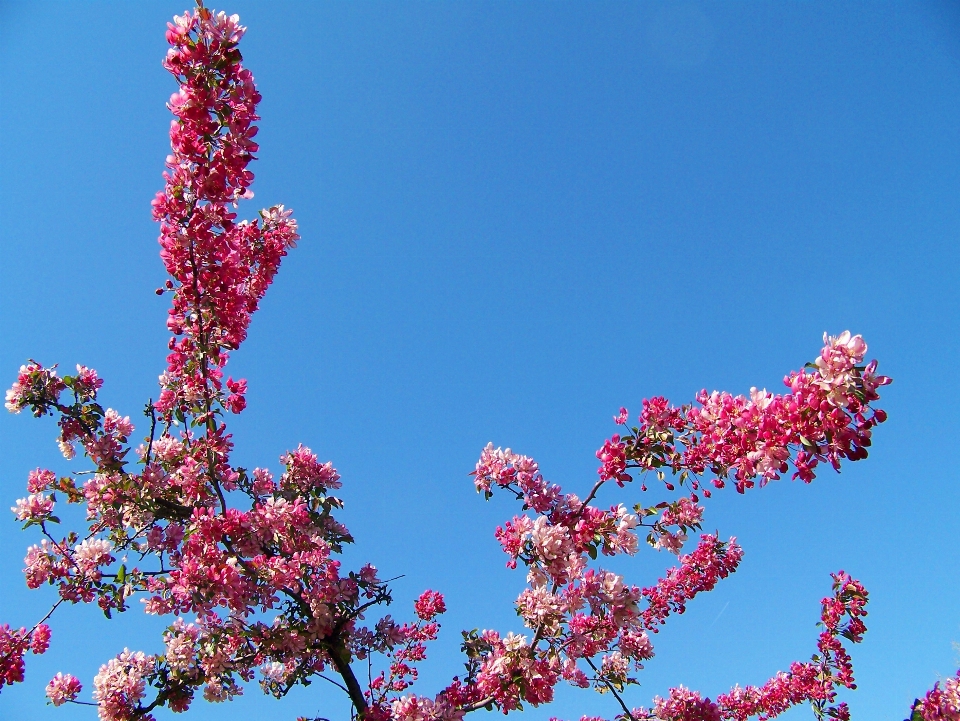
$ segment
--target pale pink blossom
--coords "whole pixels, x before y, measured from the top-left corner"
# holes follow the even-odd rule
[[[73,549],[73,559],[81,572],[95,575],[99,573],[99,567],[112,562],[113,558],[110,554],[113,547],[110,541],[103,539],[85,539]]]
[[[27,489],[31,494],[40,493],[48,488],[56,482],[56,475],[51,470],[37,468],[28,474],[28,478]]]
[[[69,701],[75,700],[82,688],[80,681],[75,677],[69,674],[58,673],[49,683],[46,688],[46,695],[51,703],[55,706],[60,706]]]
[[[54,505],[53,497],[40,493],[33,493],[26,498],[18,499],[15,506],[10,509],[20,521],[34,520],[38,521],[43,520],[51,515]]]
[[[663,530],[656,538],[654,546],[658,550],[665,550],[678,555],[687,539],[687,535],[682,532],[672,532],[668,530]]]
[[[153,669],[154,657],[146,655],[142,652],[133,652],[125,648],[122,653],[102,666],[94,679],[93,699],[98,703],[98,713],[101,721],[126,721],[143,697],[145,689],[145,676]]]

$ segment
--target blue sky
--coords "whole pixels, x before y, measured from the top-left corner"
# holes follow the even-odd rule
[[[582,494],[596,478],[594,450],[614,431],[611,414],[655,394],[685,403],[701,388],[747,392],[751,386],[778,388],[782,375],[816,356],[823,331],[862,333],[894,384],[883,395],[891,419],[877,431],[870,458],[806,486],[785,481],[745,496],[718,492],[707,508],[707,528],[738,537],[747,553],[739,571],[668,624],[631,700],[636,706],[680,683],[714,696],[736,684],[758,683],[814,651],[820,598],[829,591],[829,573],[843,567],[872,592],[867,637],[853,654],[860,690],[845,695],[857,719],[902,719],[914,698],[960,664],[957,439],[960,432],[951,385],[958,348],[957,280],[960,269],[960,10],[950,3],[259,3],[239,1],[224,7],[250,28],[241,48],[263,96],[256,197],[241,213],[280,202],[294,208],[303,240],[286,260],[231,368],[250,382],[249,407],[233,424],[239,465],[276,465],[278,454],[302,441],[342,471],[346,522],[359,541],[347,557],[398,576],[393,615],[407,617],[412,600],[427,586],[445,593],[450,609],[417,689],[433,693],[460,671],[459,630],[477,627],[520,630],[511,605],[524,580],[506,569],[492,530],[518,510],[505,498],[483,503],[467,476],[487,440],[537,457],[548,478]],[[164,280],[149,201],[161,186],[173,79],[161,68],[165,24],[185,3],[3,2],[0,6],[0,365],[7,387],[27,357],[69,368],[81,362],[102,372],[105,403],[135,418],[155,389],[165,353],[165,301],[152,293]],[[75,672],[89,689],[98,665],[126,647],[156,652],[163,623],[134,611],[108,623],[91,608],[70,608],[55,618],[52,651],[29,662],[27,683],[2,690],[0,718],[94,719],[93,709],[45,707],[41,689],[56,670]],[[58,457],[53,424],[4,413],[0,420],[0,488],[8,505],[24,493],[26,473],[39,465],[70,470]],[[53,597],[50,588],[28,593],[20,573],[23,550],[37,538],[20,532],[12,514],[0,526],[0,621],[29,626]],[[231,705],[195,704],[193,717],[216,720],[249,713],[344,717],[337,690],[316,685],[275,703],[253,688]],[[533,719],[616,713],[611,698],[563,690],[554,706],[527,713]],[[619,567],[634,584],[649,585],[670,561],[651,549]],[[602,503],[646,501],[631,487],[603,492]],[[782,718],[813,718],[805,707]]]

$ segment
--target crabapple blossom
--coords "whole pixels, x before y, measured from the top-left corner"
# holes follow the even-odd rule
[[[141,652],[131,652],[126,649],[120,654],[100,667],[98,674],[94,678],[93,698],[98,702],[98,711],[101,721],[122,721],[134,717],[140,700],[145,696],[145,677],[153,670],[154,658]],[[150,718],[138,714],[142,718]]]
[[[915,702],[909,721],[960,721],[960,669],[955,676],[936,683],[932,689],[927,692],[923,699],[919,699]]]
[[[438,629],[434,617],[445,609],[439,593],[422,598],[416,610],[420,620],[413,624],[375,623],[372,630],[359,626],[366,612],[391,600],[388,588],[370,564],[353,573],[334,558],[353,537],[333,516],[343,503],[329,493],[340,486],[338,472],[303,445],[281,457],[285,469],[276,481],[267,468],[249,472],[230,463],[233,442],[220,415],[245,410],[246,380],[223,376],[230,352],[242,345],[251,318],[285,255],[298,239],[296,221],[283,205],[266,209],[253,221],[238,220],[234,208],[250,196],[259,94],[236,46],[245,31],[236,18],[201,7],[176,18],[168,27],[169,52],[163,62],[180,86],[167,105],[173,113],[164,188],[153,201],[154,216],[160,225],[161,257],[171,277],[160,291],[172,295],[167,327],[172,333],[158,400],[148,406],[148,435],[138,450],[140,471],[127,465],[134,424],[119,411],[100,407],[97,396],[103,382],[94,370],[78,365],[76,375],[64,376],[33,361],[23,366],[6,400],[8,410],[56,416],[60,431],[58,445],[68,458],[80,450],[95,467],[82,485],[39,469],[28,478],[29,495],[13,509],[19,518],[41,526],[47,536],[27,551],[25,574],[29,587],[52,584],[63,602],[96,602],[106,614],[123,610],[138,595],[148,613],[194,615],[194,622],[176,621],[163,636],[167,653],[155,657],[129,651],[105,665],[94,681],[94,695],[103,718],[146,718],[158,705],[185,711],[197,691],[217,702],[238,694],[257,668],[285,669],[270,676],[268,692],[280,695],[330,668],[343,677],[358,712],[368,703],[350,665],[354,650],[385,649],[393,654],[397,679],[415,677],[415,664]],[[89,529],[56,538],[49,532],[54,491],[85,507]],[[8,683],[22,678],[22,654],[41,651],[43,626],[34,632],[7,633],[10,648],[0,658]],[[156,562],[153,567],[125,561],[127,555]],[[159,691],[147,701],[147,687]]]
[[[623,666],[629,659],[637,671],[654,653],[646,632],[654,632],[674,614],[684,612],[687,603],[735,571],[744,553],[733,538],[724,543],[715,535],[703,535],[694,552],[681,552],[690,531],[701,529],[705,508],[700,499],[712,495],[701,479],[706,470],[714,475],[712,485],[721,489],[730,473],[740,491],[779,477],[790,460],[797,469],[796,477],[812,481],[814,466],[823,459],[838,467],[841,460],[865,458],[872,428],[886,418],[884,412],[869,406],[889,379],[876,375],[875,361],[861,366],[867,346],[860,337],[845,333],[835,338],[826,336],[818,361],[786,378],[792,393],[782,397],[753,389],[749,399],[724,393],[698,394],[698,405],[675,407],[661,397],[644,401],[639,426],[608,438],[596,455],[602,462],[599,479],[584,502],[545,480],[536,461],[506,448],[484,447],[474,472],[476,488],[489,499],[497,487],[511,492],[537,515],[517,516],[495,531],[512,569],[522,562],[527,568],[528,588],[517,598],[517,613],[535,633],[527,653],[531,659],[551,659],[563,669],[559,676],[539,675],[537,681],[566,679],[575,686],[591,681],[599,690],[617,693],[634,681]],[[834,699],[833,685],[852,687],[852,668],[846,651],[837,639],[839,619],[850,617],[842,633],[856,643],[864,630],[860,617],[867,592],[844,575],[843,589],[824,609],[819,666],[795,664],[789,673],[776,675],[761,691],[734,691],[726,702],[732,717],[771,716],[801,700],[823,705]],[[620,576],[590,566],[599,554],[635,553],[638,529],[646,528],[649,545],[678,554],[680,563],[655,584],[642,589],[628,585]],[[669,493],[689,484],[689,495],[647,506],[638,503],[630,514],[622,504],[607,511],[589,504],[607,482],[615,481],[619,488],[632,481],[631,469],[655,473]],[[632,713],[619,697],[624,718],[721,718],[717,704],[685,689],[675,689],[670,698],[657,700],[652,711]],[[467,639],[465,646],[478,658],[468,679],[480,682],[486,670],[503,665],[505,656],[487,633]],[[492,692],[467,708],[491,704],[508,711],[514,702]],[[623,408],[613,421],[625,427],[629,416]],[[803,685],[812,674],[819,679],[815,690]],[[592,677],[577,667],[581,662],[593,672]],[[845,706],[830,707],[841,717]],[[476,697],[479,682],[469,686]],[[535,705],[541,697],[524,698]]]
[[[886,413],[869,405],[879,398],[877,390],[891,380],[876,373],[877,362],[863,363],[868,348],[863,339],[846,331],[835,337],[824,335],[824,345],[818,358],[803,371],[794,371],[783,379],[790,392],[781,396],[753,388],[749,398],[724,392],[698,393],[695,404],[674,407],[663,398],[645,399],[638,426],[608,439],[596,455],[602,461],[598,472],[602,481],[614,480],[620,485],[633,479],[628,471],[655,472],[670,491],[675,485],[664,478],[664,471],[679,476],[680,484],[689,479],[695,493],[704,485],[700,478],[704,474],[712,475],[711,484],[722,489],[731,473],[738,492],[781,478],[793,464],[793,477],[810,483],[820,462],[828,462],[838,471],[841,459],[858,460],[866,457],[874,427],[885,420]],[[615,420],[626,427],[624,408]],[[703,487],[702,493],[709,498],[710,490]]]
[[[39,623],[31,631],[24,628],[15,631],[7,624],[0,625],[0,690],[6,685],[23,681],[25,668],[24,655],[29,652],[40,655],[47,650],[50,640],[50,629],[45,623]]]
[[[59,673],[50,681],[46,688],[46,694],[50,702],[55,706],[59,706],[69,701],[75,700],[82,688],[80,681],[75,677],[69,674]]]
[[[34,494],[40,493],[48,489],[56,481],[56,476],[52,471],[39,468],[30,472],[28,476],[27,487],[29,493]]]
[[[51,515],[54,505],[54,500],[52,496],[47,496],[41,493],[34,493],[27,497],[16,501],[16,506],[11,508],[19,521],[39,521]]]
[[[129,417],[98,402],[103,379],[81,364],[72,376],[29,360],[5,395],[7,410],[56,418],[60,451],[69,459],[81,452],[91,468],[62,477],[39,467],[27,475],[27,494],[12,509],[17,518],[44,534],[26,553],[24,573],[28,587],[52,586],[60,603],[96,603],[106,616],[140,605],[147,614],[174,616],[155,654],[126,650],[102,666],[92,685],[101,720],[150,719],[158,707],[185,712],[199,694],[210,703],[231,700],[257,679],[263,692],[278,697],[321,678],[346,691],[355,718],[367,721],[456,721],[483,707],[508,712],[551,702],[560,682],[613,695],[625,721],[770,718],[798,703],[811,702],[818,714],[844,719],[847,707],[834,703],[838,687],[854,688],[851,659],[842,639],[860,642],[867,591],[847,574],[834,574],[834,595],[823,600],[817,653],[810,662],[797,662],[759,687],[738,687],[714,700],[678,686],[650,709],[631,709],[621,696],[655,654],[651,636],[698,596],[735,572],[744,553],[735,540],[701,532],[710,491],[732,481],[740,493],[788,474],[810,483],[819,464],[861,460],[886,413],[872,406],[889,379],[877,374],[862,337],[847,332],[826,338],[817,360],[786,376],[783,396],[752,388],[749,397],[703,391],[691,405],[673,406],[664,398],[647,399],[634,428],[624,407],[613,419],[621,428],[598,449],[599,478],[583,498],[547,481],[533,458],[487,444],[473,472],[475,488],[487,498],[507,490],[524,508],[494,532],[512,568],[523,566],[526,583],[514,602],[523,630],[476,629],[462,633],[467,672],[431,696],[412,692],[429,643],[437,639],[446,602],[442,594],[428,589],[415,600],[408,621],[381,613],[394,597],[379,571],[369,562],[352,571],[342,560],[343,548],[355,540],[339,519],[341,478],[335,467],[302,444],[280,455],[280,467],[247,469],[233,463],[234,440],[224,419],[247,410],[248,382],[225,374],[230,357],[245,341],[253,314],[299,235],[291,209],[279,204],[260,211],[253,220],[238,219],[237,208],[251,198],[260,94],[237,46],[246,31],[237,18],[199,5],[168,24],[165,66],[178,84],[167,105],[173,116],[163,188],[152,201],[162,260],[169,277],[157,294],[170,296],[167,354],[157,397],[146,406],[142,443]],[[24,654],[45,652],[50,630],[42,623],[29,630],[0,626],[0,686],[24,680]],[[642,542],[677,555],[658,580],[643,586],[606,567],[609,558],[639,554]],[[649,505],[596,501],[610,481],[623,488],[654,473],[670,495]],[[950,679],[914,707],[924,721],[955,719],[957,683]],[[55,535],[54,498],[83,507],[87,527]],[[75,677],[58,673],[46,689],[54,706],[75,700],[82,687]],[[354,669],[359,661],[370,671],[365,684]]]

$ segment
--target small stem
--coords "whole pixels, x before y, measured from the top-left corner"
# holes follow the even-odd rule
[[[317,674],[320,678],[336,686],[342,690],[349,695],[349,692],[347,688],[338,682],[334,680],[323,674]]]
[[[629,709],[616,689],[611,682],[601,676],[599,671],[591,658],[585,656],[585,659],[588,664],[597,674],[597,680],[601,681],[611,692],[616,699],[623,710],[626,717],[633,721],[637,721]]]
[[[49,619],[56,609],[65,601],[62,598],[55,602],[48,612],[30,629],[18,643],[14,645],[9,652],[0,657],[0,667],[17,651],[29,642],[30,637],[39,627],[42,624]]]
[[[494,696],[490,696],[473,703],[462,706],[460,710],[466,713],[472,712],[484,708],[495,701]]]
[[[580,510],[577,517],[579,518],[590,501],[594,499],[597,493],[602,486],[606,482],[603,480],[598,480],[595,484],[590,492],[584,501],[582,501]]]
[[[154,441],[157,422],[156,414],[152,398],[148,402],[147,408],[148,408],[151,421],[150,435],[147,450],[144,459],[144,465],[147,466],[150,464],[152,455],[152,448]]]

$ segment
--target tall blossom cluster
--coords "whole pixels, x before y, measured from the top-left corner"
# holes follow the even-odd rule
[[[476,488],[488,497],[501,488],[522,501],[525,510],[495,531],[512,568],[525,567],[527,583],[515,602],[524,632],[465,631],[466,671],[432,697],[411,693],[429,642],[437,638],[445,599],[429,589],[415,601],[411,619],[402,622],[378,610],[392,600],[388,585],[370,563],[348,571],[337,557],[354,538],[335,516],[342,507],[339,473],[304,445],[280,455],[281,471],[235,467],[225,417],[245,410],[246,380],[224,376],[229,356],[244,341],[251,318],[289,249],[299,240],[296,222],[282,205],[262,210],[254,221],[238,220],[235,209],[250,198],[259,94],[237,48],[245,30],[236,17],[198,7],[169,24],[165,65],[179,84],[168,105],[173,115],[164,187],[152,204],[168,279],[158,293],[172,297],[167,324],[172,335],[158,397],[146,406],[143,442],[136,446],[131,418],[98,403],[102,382],[95,370],[82,366],[68,375],[30,360],[5,397],[7,410],[57,418],[59,450],[70,460],[80,451],[93,468],[63,477],[40,467],[27,476],[27,494],[11,508],[17,519],[42,534],[24,559],[28,587],[53,586],[61,603],[96,603],[108,617],[139,599],[148,614],[175,616],[154,653],[126,650],[102,665],[92,684],[92,697],[103,721],[149,720],[157,707],[186,712],[199,692],[208,702],[228,701],[257,680],[263,692],[279,697],[318,678],[331,680],[348,695],[355,717],[383,721],[455,721],[480,708],[511,710],[550,702],[560,681],[613,695],[625,721],[772,718],[793,705],[810,701],[819,717],[848,718],[845,705],[835,703],[837,688],[854,686],[850,656],[842,641],[861,641],[867,593],[847,574],[835,574],[833,595],[823,600],[817,654],[757,687],[736,688],[714,700],[679,686],[647,708],[629,708],[622,695],[654,653],[653,638],[666,620],[735,571],[744,553],[735,540],[699,533],[710,491],[732,481],[741,492],[795,469],[795,476],[809,483],[819,463],[862,459],[884,411],[870,407],[886,378],[877,375],[859,335],[828,338],[816,362],[786,378],[790,392],[782,397],[755,390],[749,398],[701,393],[694,405],[673,407],[660,397],[645,402],[638,426],[603,443],[599,479],[583,500],[546,481],[534,459],[488,445],[474,471]],[[0,626],[0,687],[24,678],[24,654],[45,652],[49,641],[48,615],[30,630]],[[602,557],[637,554],[644,544],[676,556],[675,565],[649,586],[634,585],[598,564]],[[690,488],[656,503],[601,507],[593,502],[611,480],[621,487],[637,473],[655,473],[669,492]],[[916,703],[926,721],[955,718],[956,683],[950,680]],[[83,688],[77,677],[59,672],[47,685],[47,697],[56,706],[77,701]],[[60,500],[86,508],[86,527],[60,533],[55,509]],[[357,663],[369,670],[364,681],[354,669]],[[627,426],[626,409],[615,420]]]
[[[167,104],[173,114],[164,187],[152,204],[160,229],[161,257],[170,277],[158,293],[171,295],[169,352],[157,399],[146,407],[148,429],[143,443],[134,448],[132,420],[97,402],[102,381],[94,370],[79,366],[74,376],[31,362],[23,366],[6,399],[7,410],[57,417],[60,449],[69,460],[80,449],[93,466],[84,483],[42,468],[30,473],[27,497],[18,501],[12,511],[25,526],[38,526],[43,538],[27,551],[25,574],[30,588],[52,585],[63,602],[96,602],[106,615],[126,610],[136,596],[149,614],[178,616],[165,633],[162,653],[125,651],[102,666],[93,681],[93,697],[103,720],[148,719],[158,706],[185,712],[199,692],[209,701],[223,701],[241,693],[246,683],[258,679],[264,691],[277,697],[328,672],[339,674],[357,711],[387,714],[416,673],[425,642],[437,636],[436,616],[444,610],[442,598],[428,591],[415,607],[415,621],[397,624],[389,616],[365,625],[365,616],[391,600],[389,589],[371,564],[348,571],[336,557],[353,538],[335,516],[343,503],[332,493],[341,486],[337,471],[303,446],[281,455],[282,472],[236,467],[231,462],[232,440],[223,418],[244,411],[246,383],[223,374],[231,352],[244,341],[250,320],[285,255],[300,237],[290,211],[279,205],[261,211],[255,221],[237,220],[236,206],[252,196],[258,93],[237,46],[245,30],[236,18],[200,7],[175,19],[166,33],[170,49],[163,63],[180,85]],[[49,630],[45,624],[30,630],[0,632],[0,676],[6,684],[23,680],[23,653],[45,651]],[[390,684],[361,684],[350,664],[376,653],[387,656]],[[87,528],[58,534],[54,507],[60,499],[86,507]],[[55,706],[77,699],[82,687],[74,676],[60,673],[46,688]]]

